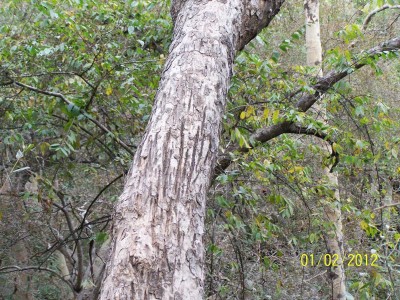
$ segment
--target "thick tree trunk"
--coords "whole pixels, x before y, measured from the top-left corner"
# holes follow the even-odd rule
[[[340,197],[338,187],[338,178],[336,173],[331,173],[330,167],[324,167],[323,171],[328,183],[332,188],[333,194],[333,199],[325,199],[324,210],[328,220],[334,228],[329,232],[325,236],[327,247],[327,251],[332,255],[338,255],[337,266],[330,269],[329,276],[332,286],[332,300],[342,300],[346,299],[345,275],[343,259],[344,255],[342,225],[340,201]],[[319,0],[305,0],[306,28],[307,65],[318,67],[318,76],[323,77],[322,64],[322,49],[320,35],[319,10]],[[324,122],[327,121],[326,111],[324,107],[316,104],[317,118]],[[321,149],[328,149],[327,156],[330,155],[331,146],[327,143],[319,140]]]
[[[173,41],[156,97],[152,114],[144,137],[135,155],[123,192],[117,205],[114,220],[111,257],[107,267],[99,299],[201,299],[203,295],[203,239],[206,196],[218,152],[220,126],[235,53],[256,35],[272,18],[279,10],[282,1],[250,1],[236,0],[214,1],[193,1],[174,1],[171,10],[175,24]]]

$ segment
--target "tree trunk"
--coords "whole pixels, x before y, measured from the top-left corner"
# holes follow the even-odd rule
[[[9,251],[11,262],[17,264],[26,264],[29,259],[29,255],[25,239],[20,239],[21,234],[18,229],[18,224],[24,224],[24,208],[21,199],[19,199],[20,194],[25,191],[25,185],[29,179],[29,175],[22,173],[18,173],[10,177],[5,175],[2,179],[0,186],[0,212],[4,214],[4,220],[0,220],[0,227],[7,223],[14,230],[15,238],[15,242]],[[11,297],[12,299],[21,300],[29,300],[33,299],[30,290],[30,276],[25,271],[20,273],[16,273],[14,279],[14,290]],[[5,235],[11,236],[11,233]]]
[[[117,204],[114,218],[111,256],[106,268],[100,299],[194,299],[201,299],[203,295],[203,238],[206,195],[218,153],[220,127],[235,53],[242,48],[267,24],[278,11],[283,1],[253,1],[247,0],[193,1],[173,1],[171,10],[174,21],[174,37],[156,97],[151,117],[141,144],[138,148],[122,194]]]
[[[332,224],[333,229],[325,235],[326,244],[328,253],[332,255],[338,256],[337,263],[337,267],[330,267],[329,277],[331,281],[332,289],[332,300],[346,300],[345,276],[343,259],[344,255],[340,197],[338,187],[338,177],[336,173],[331,172],[330,167],[324,167],[323,172],[329,185],[332,189],[333,199],[324,199],[324,210],[328,221]],[[323,77],[322,64],[322,49],[320,37],[319,8],[319,0],[305,0],[306,28],[307,65],[318,67],[318,76]],[[326,109],[319,105],[315,105],[317,112],[317,118],[323,122],[327,122]],[[319,142],[321,149],[328,149],[326,153],[329,157],[331,150],[331,146],[320,139]]]
[[[383,201],[382,205],[387,207],[382,210],[382,225],[383,235],[386,235],[387,227],[390,227],[391,223],[391,209],[390,207],[393,203],[393,185],[392,180],[386,177],[382,180],[385,192],[383,197]]]

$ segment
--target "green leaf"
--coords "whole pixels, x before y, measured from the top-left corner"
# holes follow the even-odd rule
[[[276,63],[278,62],[280,55],[278,51],[273,51],[271,59]]]
[[[80,113],[80,108],[74,104],[72,103],[71,103],[67,105],[67,111],[69,112],[71,116],[78,116]]]
[[[95,237],[95,241],[100,244],[104,243],[107,240],[108,236],[106,232],[98,232]]]

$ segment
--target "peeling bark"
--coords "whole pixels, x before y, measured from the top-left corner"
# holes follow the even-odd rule
[[[217,158],[221,123],[235,53],[240,49],[266,25],[278,11],[283,1],[245,1],[239,0],[193,1],[173,1],[171,11],[174,22],[174,37],[156,97],[151,117],[143,139],[136,153],[122,194],[117,204],[114,218],[112,248],[99,299],[139,299],[202,299],[204,275],[203,268],[204,252],[203,241],[206,195]]]

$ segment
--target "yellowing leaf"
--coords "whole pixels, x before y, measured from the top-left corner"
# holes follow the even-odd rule
[[[275,110],[277,111],[274,111],[272,118],[273,123],[277,123],[279,116],[279,110]]]
[[[42,142],[39,147],[42,155],[44,156],[46,152],[50,146],[50,144],[46,142]]]
[[[300,172],[305,168],[301,166],[295,166],[287,171],[290,173],[299,172]]]
[[[255,114],[255,111],[253,106],[249,106],[248,108],[247,106],[246,112],[246,116],[249,117]]]
[[[294,169],[296,172],[299,172],[303,170],[305,168],[301,166],[295,166]]]
[[[338,144],[334,143],[332,145],[332,150],[335,152],[337,152],[337,145]]]
[[[266,119],[269,117],[269,110],[270,109],[266,108],[263,113],[263,118]]]
[[[107,97],[108,96],[111,95],[113,90],[112,89],[111,87],[108,87],[105,92],[106,92]]]
[[[364,230],[365,230],[369,227],[368,223],[363,220],[360,222],[361,229],[362,228]]]
[[[240,114],[240,119],[242,119],[242,120],[246,118],[246,112],[244,111],[243,110]]]

